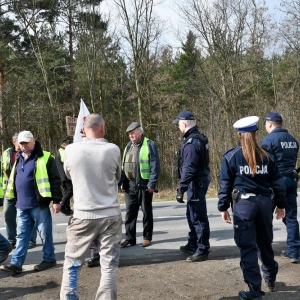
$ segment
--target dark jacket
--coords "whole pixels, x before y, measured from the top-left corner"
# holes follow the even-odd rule
[[[57,154],[55,158],[56,164],[61,180],[62,181],[66,181],[70,182],[72,181],[68,178],[67,177],[64,170],[64,164],[61,159],[60,151],[57,151]],[[61,149],[65,150],[62,146]]]
[[[243,155],[241,145],[226,152],[223,157],[221,169],[219,185],[220,185],[218,196],[219,199],[218,206],[219,211],[225,211],[229,208],[233,189],[239,190],[242,194],[251,193],[258,195],[269,197],[271,198],[272,190],[275,195],[275,203],[278,208],[285,208],[286,196],[286,191],[284,178],[282,176],[279,172],[278,168],[272,155],[268,153],[269,159],[264,157],[263,162],[257,162],[257,169],[254,178],[251,174],[251,170],[246,161]]]
[[[200,161],[204,160],[204,151],[205,151],[203,143],[199,139],[193,138],[189,138],[190,135],[198,135],[204,137],[199,131],[197,125],[189,129],[184,135],[184,139],[182,147],[181,146],[182,166],[180,172],[180,178],[179,189],[183,192],[187,191],[188,187],[191,182],[201,181],[201,177],[206,177],[209,175],[210,171],[209,167],[199,167]]]
[[[140,174],[139,155],[141,147],[143,142],[144,136],[143,136],[139,147],[138,148],[136,156],[136,177],[135,182],[137,186],[142,185],[147,186],[153,189],[155,189],[157,185],[157,182],[160,170],[160,165],[158,152],[156,147],[153,141],[149,140],[148,139],[149,156],[150,172],[150,176],[149,180],[145,179],[142,178]],[[123,190],[127,191],[129,184],[129,180],[125,175],[123,168],[123,161],[122,163],[122,172],[121,179],[119,185],[123,185]],[[131,140],[127,145],[124,152],[124,158],[132,143]]]
[[[53,203],[59,204],[61,202],[62,198],[61,185],[61,181],[59,175],[54,158],[50,156],[46,166],[49,179],[52,197],[53,198],[46,197],[42,197],[39,193],[37,186],[35,181],[35,190],[38,201],[40,206],[42,207],[49,206],[50,202],[53,201]],[[44,155],[40,144],[37,140],[35,143],[34,151],[35,159],[35,168],[36,166],[36,160]],[[21,153],[19,153],[17,158],[16,161],[16,167],[19,162]],[[16,201],[17,200],[17,196],[15,186],[14,187],[14,193],[16,197]],[[14,175],[14,183],[16,179],[16,172]]]
[[[273,130],[270,134],[263,138],[262,143],[261,141],[261,146],[266,149],[273,154],[279,170],[281,174],[285,175],[290,174],[295,170],[299,148],[299,145],[296,139],[285,129],[278,127]]]

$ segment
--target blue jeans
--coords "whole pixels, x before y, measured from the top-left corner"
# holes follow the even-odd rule
[[[10,244],[6,238],[1,234],[0,235],[0,252],[2,252],[8,250],[10,248]]]
[[[16,204],[16,200],[14,199],[4,199],[4,205],[3,210],[6,227],[6,230],[7,238],[9,242],[14,244],[16,243],[17,227],[17,223],[16,219],[17,215]],[[33,230],[31,236],[30,243],[36,244],[36,242],[37,232],[35,226]]]
[[[299,224],[297,218],[297,182],[289,177],[284,177],[286,186],[286,193],[287,201],[285,211],[286,209],[286,215],[283,221],[286,226],[287,234],[287,246],[286,250],[289,257],[294,258],[299,258],[300,243],[299,230]]]
[[[24,263],[27,253],[28,248],[30,241],[31,233],[35,225],[42,241],[43,247],[43,260],[49,262],[55,260],[54,248],[52,230],[52,220],[51,213],[49,207],[35,207],[35,208],[24,210],[17,209],[18,224],[17,225],[17,242],[15,251],[12,256],[11,263],[21,268]]]

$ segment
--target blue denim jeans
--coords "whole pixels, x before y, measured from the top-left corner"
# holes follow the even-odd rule
[[[30,241],[31,234],[35,224],[38,232],[42,241],[43,247],[43,261],[54,261],[55,259],[53,239],[52,230],[52,220],[51,213],[49,207],[35,207],[35,208],[24,210],[17,209],[18,224],[17,225],[17,242],[15,251],[12,256],[11,263],[21,268],[24,263],[27,253],[28,248]]]
[[[0,252],[2,252],[8,250],[10,248],[10,244],[6,238],[1,234],[0,235]]]
[[[15,244],[16,242],[17,228],[17,221],[16,219],[17,215],[16,204],[16,200],[14,199],[4,199],[4,203],[3,210],[6,227],[6,232],[8,241]],[[37,232],[35,226],[33,230],[31,236],[30,243],[36,244],[36,242]]]

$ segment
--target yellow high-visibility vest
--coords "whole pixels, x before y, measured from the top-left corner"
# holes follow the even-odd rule
[[[50,152],[44,151],[43,150],[44,155],[43,156],[38,158],[36,162],[35,174],[35,178],[37,186],[39,193],[42,197],[52,197],[49,178],[46,166],[50,156]],[[7,186],[6,195],[9,198],[15,198],[14,191],[14,180],[16,161],[14,165],[15,166],[13,166]]]
[[[150,170],[149,155],[148,138],[144,137],[144,138],[140,151],[139,156],[139,160],[140,174],[143,180],[144,179],[149,179],[150,177]],[[123,164],[124,164],[126,152],[127,147],[126,147],[123,154]]]

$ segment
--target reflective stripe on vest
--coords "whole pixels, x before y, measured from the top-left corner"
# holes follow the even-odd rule
[[[36,182],[39,193],[42,197],[50,197],[51,199],[52,195],[50,185],[49,178],[46,166],[50,156],[50,152],[44,151],[43,152],[43,156],[38,158],[36,162],[36,166],[35,177]],[[12,169],[8,183],[6,192],[6,196],[9,198],[15,198],[14,193],[14,181],[15,167],[16,163],[15,163]]]
[[[14,199],[15,198],[14,193],[14,178],[16,162],[15,162],[12,168],[10,176],[8,181],[5,195],[10,199]]]
[[[38,158],[36,162],[36,168],[35,177],[38,189],[39,192],[42,197],[52,197],[50,185],[49,178],[46,166],[50,156],[50,152],[44,151],[43,150],[44,155],[43,156]]]
[[[61,148],[60,147],[59,151],[61,162],[64,163],[65,157],[65,149]]]
[[[143,180],[144,179],[149,179],[150,177],[150,170],[149,155],[148,138],[144,137],[143,143],[140,150],[139,156],[139,160],[140,174]],[[121,165],[124,165],[125,157],[127,151],[127,147],[126,146],[123,155],[123,164]]]

